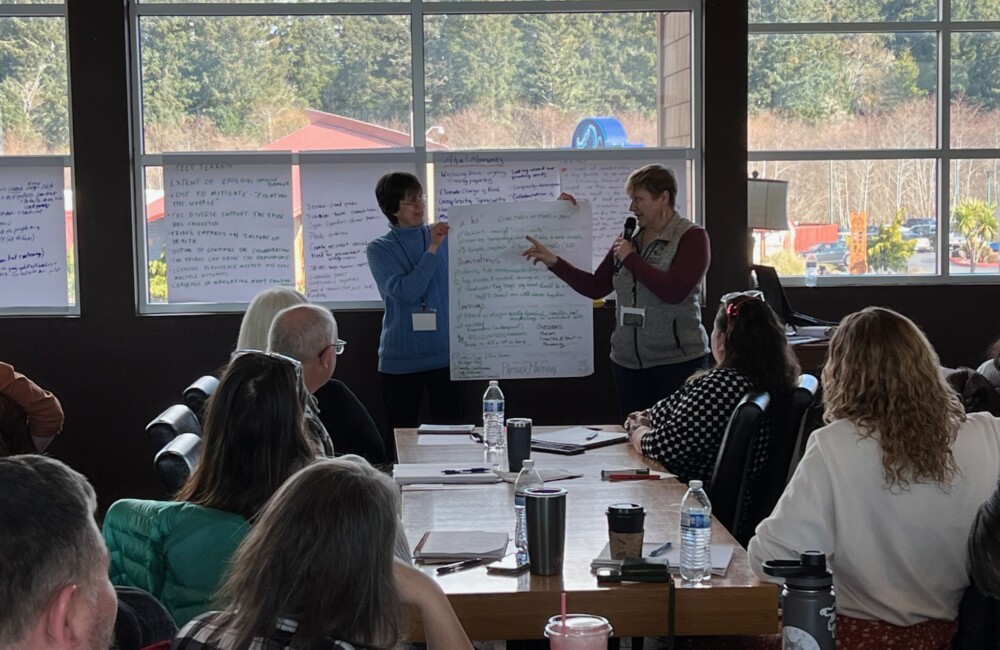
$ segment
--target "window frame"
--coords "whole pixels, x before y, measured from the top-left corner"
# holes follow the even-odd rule
[[[647,147],[632,149],[452,149],[439,152],[428,150],[426,144],[426,110],[411,110],[412,147],[387,150],[292,152],[292,165],[298,165],[301,158],[313,162],[385,162],[415,165],[418,176],[426,187],[428,168],[448,154],[471,152],[482,155],[499,154],[512,161],[539,160],[610,160],[635,159],[659,162],[681,161],[691,165],[691,219],[700,223],[703,192],[702,155],[703,40],[702,0],[459,0],[453,1],[411,0],[407,2],[279,2],[219,4],[183,2],[151,4],[133,1],[128,3],[130,32],[129,63],[132,114],[134,246],[136,299],[140,314],[175,314],[243,312],[247,303],[154,303],[149,300],[149,268],[145,238],[145,168],[162,166],[163,153],[149,154],[144,151],[140,57],[140,20],[152,16],[229,16],[402,15],[410,18],[412,107],[425,107],[424,17],[445,14],[490,14],[651,13],[687,12],[691,20],[691,141],[689,147]],[[198,157],[206,162],[243,161],[277,152],[242,151],[238,152],[199,152]],[[320,302],[337,309],[382,309],[382,301]]]
[[[859,34],[912,32],[929,32],[937,35],[936,147],[930,148],[904,149],[851,149],[829,150],[751,150],[748,143],[748,162],[808,162],[917,159],[936,160],[935,204],[937,215],[937,236],[940,242],[949,242],[950,232],[951,167],[954,160],[979,159],[1000,159],[1000,148],[956,148],[951,145],[951,47],[953,34],[971,32],[1000,32],[1000,21],[951,21],[951,0],[938,0],[938,19],[933,21],[893,22],[781,23],[748,23],[748,36],[764,35]],[[1000,274],[953,274],[950,269],[949,246],[936,246],[937,272],[932,274],[911,275],[832,275],[823,277],[823,286],[924,285],[959,284],[1000,284]],[[804,276],[782,276],[782,283],[790,286],[805,286]]]
[[[67,22],[67,2],[63,0],[57,3],[15,4],[0,4],[0,20],[8,18],[63,18],[63,32],[66,44],[67,68],[66,90],[67,94],[67,122],[69,133],[68,154],[40,155],[0,155],[0,167],[49,167],[69,170],[70,190],[75,190],[73,131],[74,127],[72,97],[72,75],[69,57],[69,32]],[[81,305],[79,270],[79,248],[76,238],[79,231],[77,227],[77,213],[75,199],[69,206],[73,213],[74,257],[72,268],[67,267],[67,274],[72,273],[74,280],[74,302],[64,306],[0,307],[0,317],[49,316],[80,317]]]

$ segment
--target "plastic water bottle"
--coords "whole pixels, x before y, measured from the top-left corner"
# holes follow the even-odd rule
[[[686,581],[697,582],[710,579],[711,571],[711,554],[710,550],[711,534],[711,505],[700,480],[692,480],[680,506],[680,537],[681,541],[680,564],[681,577]]]
[[[818,261],[815,255],[811,253],[806,256],[805,263],[805,286],[809,287],[813,287],[817,286]]]
[[[528,544],[527,539],[526,508],[524,492],[527,488],[543,487],[543,480],[534,466],[535,461],[531,459],[525,459],[520,472],[515,482],[515,499],[514,503],[515,513],[515,544],[518,550],[527,551]]]
[[[483,398],[483,419],[484,441],[488,451],[495,451],[504,447],[503,430],[505,407],[504,396],[496,380],[491,380]]]

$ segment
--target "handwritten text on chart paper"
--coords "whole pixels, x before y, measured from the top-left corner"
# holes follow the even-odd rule
[[[64,171],[62,167],[48,167],[18,168],[0,168],[0,307],[66,306],[68,301],[67,268],[66,210],[64,202]]]
[[[533,235],[569,261],[586,266],[591,258],[591,217],[588,203],[582,201],[577,207],[565,201],[548,201],[456,206],[450,212],[449,274],[451,369],[453,379],[480,379],[581,376],[593,373],[592,301],[575,293],[542,265],[532,265],[520,254],[529,245],[524,236]]]

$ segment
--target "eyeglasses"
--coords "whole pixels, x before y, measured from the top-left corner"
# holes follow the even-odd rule
[[[336,342],[324,347],[320,354],[321,356],[325,352],[328,347],[334,347],[335,355],[339,356],[343,354],[346,345],[346,341],[338,338]]]
[[[257,355],[269,357],[282,361],[292,366],[296,377],[296,384],[302,397],[306,394],[302,364],[299,360],[280,353],[249,349],[238,349],[231,354],[230,363],[241,357]]]
[[[748,290],[739,292],[731,292],[722,296],[721,301],[726,307],[727,322],[738,316],[742,304],[752,300],[764,301],[764,296],[762,292],[758,290]]]
[[[427,194],[422,194],[412,199],[404,200],[400,200],[400,205],[426,205],[427,199]]]

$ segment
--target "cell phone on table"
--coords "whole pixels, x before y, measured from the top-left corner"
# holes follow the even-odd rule
[[[491,563],[486,566],[488,573],[498,575],[518,575],[529,569],[529,562],[527,554],[523,552],[517,552],[506,556],[500,560]]]

